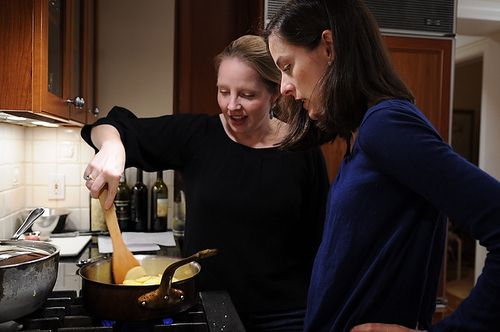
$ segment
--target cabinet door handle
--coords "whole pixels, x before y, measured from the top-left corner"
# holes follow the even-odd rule
[[[71,104],[73,104],[76,108],[81,109],[82,109],[85,103],[85,102],[84,98],[78,96],[73,99],[68,99],[67,98],[66,103]]]
[[[96,118],[99,115],[100,111],[96,106],[94,109],[88,109],[88,112],[95,116]]]

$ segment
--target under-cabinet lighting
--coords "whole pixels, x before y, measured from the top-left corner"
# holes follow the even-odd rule
[[[59,125],[57,124],[47,122],[43,121],[32,121],[30,122],[34,125],[48,127],[59,127]]]
[[[25,121],[28,120],[24,117],[21,117],[13,115],[7,114],[5,119],[11,121]]]
[[[0,110],[0,122],[11,124],[24,126],[28,127],[41,126],[53,128],[58,127],[64,123],[60,122],[54,122],[58,120],[51,121],[48,117],[46,122],[45,117],[34,114],[28,112],[18,111],[6,111]]]

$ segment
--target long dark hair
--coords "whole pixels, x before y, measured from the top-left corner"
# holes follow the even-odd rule
[[[385,99],[394,98],[404,99],[414,102],[413,95],[396,73],[391,63],[377,23],[362,0],[290,0],[273,16],[263,32],[267,44],[271,34],[281,37],[291,44],[312,50],[319,45],[323,30],[332,30],[334,60],[319,83],[317,89],[323,105],[319,118],[316,122],[309,118],[306,111],[298,111],[296,102],[291,108],[288,120],[291,128],[290,132],[282,143],[284,147],[291,149],[301,149],[331,141],[338,136],[349,142],[353,132],[358,128],[369,106]]]

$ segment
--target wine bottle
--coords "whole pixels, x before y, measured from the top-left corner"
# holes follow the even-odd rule
[[[126,182],[125,172],[123,173],[120,178],[119,184],[117,190],[114,202],[116,211],[116,214],[120,230],[123,231],[131,231],[130,222],[130,189]]]
[[[183,188],[183,183],[181,175],[179,171],[174,171],[174,199],[172,227],[173,234],[176,239],[180,241],[184,236],[185,220],[186,207],[185,206],[185,196]]]
[[[132,188],[131,193],[131,220],[132,230],[139,232],[143,232],[147,230],[147,201],[148,191],[146,186],[143,182],[143,173],[142,169],[137,168],[137,175],[136,182]]]
[[[156,232],[165,231],[167,230],[168,214],[168,189],[165,183],[163,182],[162,171],[158,171],[156,180],[152,188],[151,193],[151,218],[152,230]]]

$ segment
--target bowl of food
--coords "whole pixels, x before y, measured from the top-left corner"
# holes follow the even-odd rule
[[[70,213],[70,211],[65,209],[59,208],[44,208],[44,212],[34,223],[31,228],[31,230],[39,233],[40,240],[45,241],[49,239],[51,234],[63,231],[67,217]]]

